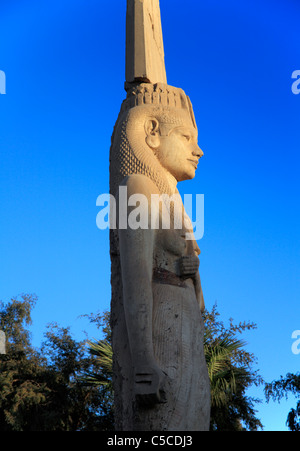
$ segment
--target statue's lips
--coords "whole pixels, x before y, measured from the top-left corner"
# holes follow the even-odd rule
[[[187,159],[189,160],[187,161],[190,161],[193,165],[195,168],[196,170],[198,165],[198,160]]]

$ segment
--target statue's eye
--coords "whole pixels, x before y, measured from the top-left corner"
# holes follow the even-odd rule
[[[191,136],[187,134],[183,135],[184,138],[188,141],[189,143],[191,139]]]

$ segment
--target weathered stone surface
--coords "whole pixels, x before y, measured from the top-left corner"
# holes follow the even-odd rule
[[[120,430],[149,430],[162,431],[207,430],[209,426],[210,390],[203,345],[203,323],[201,311],[204,307],[199,271],[199,249],[195,240],[186,240],[186,232],[192,233],[183,221],[183,229],[176,229],[173,224],[180,222],[171,213],[170,229],[132,229],[128,227],[111,232],[112,290],[112,319],[114,362],[114,385],[116,400],[116,427]],[[182,203],[176,186],[178,181],[194,178],[198,161],[203,154],[197,143],[198,134],[190,101],[182,90],[165,85],[140,84],[129,92],[115,127],[110,156],[110,191],[118,200],[118,187],[122,186],[127,188],[126,204],[132,195],[144,195],[148,201],[148,224],[151,224],[152,211],[156,211],[161,225],[164,209],[151,210],[152,194],[178,195]],[[176,214],[186,215],[182,204],[181,209],[175,209]],[[129,218],[135,206],[127,209]]]
[[[167,83],[164,59],[164,51],[161,22],[159,0],[128,0],[127,7],[127,12],[126,69],[126,81],[130,83],[137,81],[144,81],[152,83],[162,82]]]
[[[6,345],[6,340],[5,333],[2,331],[0,331],[0,354],[6,354],[6,348],[5,343]]]

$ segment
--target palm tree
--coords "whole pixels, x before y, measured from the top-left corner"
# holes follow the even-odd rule
[[[96,340],[94,341],[87,341],[87,345],[89,346],[89,351],[92,356],[94,356],[97,363],[95,371],[91,371],[87,372],[81,377],[81,381],[86,385],[97,386],[108,386],[108,388],[112,388],[112,379],[113,353],[111,345],[108,341],[104,340]]]
[[[281,376],[279,380],[276,380],[270,383],[266,383],[265,388],[265,394],[268,403],[271,400],[280,402],[281,399],[285,397],[287,399],[289,394],[291,394],[298,398],[300,397],[300,374],[299,372],[295,374],[289,373],[284,377]],[[290,431],[300,431],[300,401],[298,401],[295,409],[291,408],[287,418],[286,424]]]
[[[204,344],[205,356],[207,364],[211,387],[211,403],[212,407],[219,407],[223,406],[231,395],[237,391],[237,385],[240,381],[241,378],[245,378],[247,375],[247,371],[245,367],[235,367],[231,362],[234,354],[246,344],[243,341],[234,339],[229,333],[219,340],[213,340],[212,335],[210,330],[207,330],[205,334]]]
[[[246,343],[244,341],[236,339],[230,331],[221,337],[213,338],[211,330],[208,329],[205,334],[204,345],[205,354],[211,386],[211,424],[210,429],[213,431],[223,430],[221,431],[256,430],[263,427],[260,422],[255,416],[254,402],[259,400],[254,400],[245,395],[246,388],[255,382],[252,374],[246,365],[241,364],[241,354]]]

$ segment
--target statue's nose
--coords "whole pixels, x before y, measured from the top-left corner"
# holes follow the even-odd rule
[[[198,157],[200,159],[204,154],[201,148],[197,145],[196,146],[193,151],[193,155]]]

